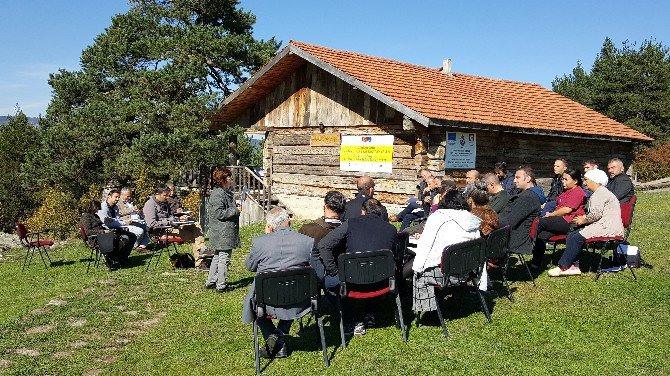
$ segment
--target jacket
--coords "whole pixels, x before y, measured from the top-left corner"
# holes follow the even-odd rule
[[[239,226],[239,218],[240,214],[236,207],[233,193],[229,190],[217,187],[212,190],[207,207],[208,218],[209,220],[207,233],[209,240],[209,248],[217,250],[228,250],[240,247]]]
[[[591,195],[587,204],[587,210],[586,219],[589,224],[578,232],[585,238],[600,237],[608,237],[623,236],[624,230],[621,218],[621,210],[619,202],[616,196],[605,187],[600,186]]]
[[[533,245],[533,241],[530,237],[530,231],[533,221],[540,213],[540,208],[542,201],[537,191],[530,188],[510,198],[508,205],[504,208],[499,217],[499,228],[510,225],[510,230],[509,247],[510,251],[526,254],[532,253]]]
[[[372,197],[362,194],[358,194],[354,199],[347,201],[345,208],[344,219],[345,221],[352,218],[356,218],[361,216],[361,212],[362,206],[364,202]],[[383,206],[383,212],[382,219],[388,223],[388,213],[386,208]]]
[[[105,232],[106,228],[104,226],[102,222],[97,214],[86,213],[82,213],[80,220],[80,224],[84,230],[85,234],[88,236],[98,235],[99,234]]]
[[[155,228],[161,226],[167,226],[171,224],[174,218],[167,202],[160,202],[156,200],[154,195],[151,195],[143,207],[143,212],[148,232],[151,231]]]
[[[491,196],[488,204],[496,213],[500,214],[510,200],[510,194],[505,190],[503,190]]]
[[[101,204],[101,208],[98,212],[99,217],[108,228],[120,228],[127,225],[126,222],[119,219],[119,209],[117,204],[110,208],[106,200],[104,200]],[[111,222],[105,222],[106,217],[112,218]]]
[[[563,194],[564,188],[562,182],[562,174],[556,174],[552,179],[551,186],[548,194],[546,198],[548,202],[549,201],[556,201],[558,197],[562,192]]]
[[[336,264],[336,255],[344,251],[350,253],[386,249],[393,250],[395,245],[397,233],[395,226],[375,215],[370,214],[351,219],[342,223],[343,224],[331,231],[321,240],[318,246],[319,250],[319,256],[323,261],[327,275],[334,276],[338,274],[338,268]]]
[[[311,250],[314,242],[312,238],[298,233],[287,227],[280,227],[271,233],[262,235],[252,239],[251,247],[246,259],[246,266],[249,271],[258,273],[268,271],[308,265]],[[310,307],[285,307],[279,308],[267,307],[266,313],[282,320],[290,320],[298,317]],[[249,323],[253,322],[254,316],[252,304],[256,285],[252,284],[244,302],[242,318],[242,322]]]
[[[420,273],[430,268],[436,267],[440,265],[443,251],[447,246],[470,240],[476,239],[480,237],[480,231],[481,219],[466,210],[443,209],[439,209],[428,217],[426,224],[417,244],[416,251],[416,255],[414,259],[412,269],[416,272]]]
[[[634,186],[629,176],[624,173],[622,173],[610,179],[606,187],[609,190],[616,196],[620,203],[625,203],[629,201],[634,194]]]

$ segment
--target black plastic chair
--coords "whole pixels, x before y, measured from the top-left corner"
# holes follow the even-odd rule
[[[503,284],[507,291],[508,297],[511,302],[515,302],[506,277],[506,273],[508,262],[508,245],[510,232],[509,231],[509,226],[505,226],[505,227],[492,231],[485,240],[485,256],[487,260],[497,259],[501,261],[502,267],[501,273],[503,281]]]
[[[508,253],[518,256],[520,260],[531,280],[533,286],[537,286],[536,285],[535,279],[530,269],[522,251],[517,251],[509,250]],[[534,247],[535,242],[537,239],[537,232],[540,217],[538,216],[532,222],[529,235],[532,240],[532,247]],[[508,268],[506,263],[504,269],[505,274]],[[532,249],[525,254],[532,253]]]
[[[328,358],[322,319],[319,315],[319,306],[320,290],[316,273],[311,267],[298,267],[294,268],[274,271],[262,272],[256,275],[254,284],[255,290],[252,306],[255,317],[253,324],[256,373],[260,375],[260,354],[257,319],[263,317],[268,317],[266,307],[284,308],[295,307],[309,307],[316,320],[323,354],[324,362],[328,368],[330,363]],[[302,317],[297,315],[296,319]]]
[[[448,339],[448,333],[442,312],[439,304],[441,296],[437,292],[445,288],[456,286],[470,287],[466,282],[471,275],[476,276],[472,280],[472,286],[479,298],[483,312],[489,323],[492,323],[491,315],[485,300],[478,287],[479,279],[481,275],[482,267],[486,259],[486,244],[483,238],[472,240],[451,245],[447,247],[443,250],[441,264],[440,268],[443,275],[443,284],[436,290],[437,310],[438,315],[445,339]],[[452,278],[457,281],[452,283]]]
[[[393,252],[389,250],[372,251],[349,253],[343,253],[338,258],[338,263],[340,283],[339,303],[340,323],[340,332],[343,349],[346,349],[346,340],[344,330],[342,299],[367,299],[391,294],[395,295],[395,300],[397,308],[396,317],[397,322],[402,332],[403,342],[408,341],[404,323],[400,298],[396,285],[395,274],[395,261]],[[375,286],[370,291],[369,286]]]

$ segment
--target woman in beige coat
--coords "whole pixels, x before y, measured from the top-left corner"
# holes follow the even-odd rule
[[[601,237],[612,237],[623,236],[624,230],[621,218],[621,211],[619,201],[614,194],[605,187],[608,181],[607,175],[603,170],[595,169],[586,172],[583,180],[589,190],[593,192],[586,205],[587,214],[574,217],[572,223],[574,227],[586,226],[580,229],[569,232],[566,241],[566,249],[558,263],[558,267],[549,270],[548,274],[553,277],[575,275],[581,274],[578,264],[574,263],[586,240],[590,238]]]

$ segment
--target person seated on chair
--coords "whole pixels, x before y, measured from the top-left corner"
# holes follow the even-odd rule
[[[546,241],[553,236],[558,235],[566,235],[570,229],[570,224],[575,216],[579,216],[585,214],[585,209],[586,195],[581,186],[582,185],[581,172],[575,169],[567,168],[563,174],[563,179],[564,191],[558,196],[557,201],[556,209],[545,214],[538,221],[537,233],[531,263],[531,267],[537,269],[542,266],[542,259],[546,249]]]
[[[470,191],[466,201],[469,206],[471,213],[481,219],[482,221],[480,228],[481,237],[486,237],[499,226],[497,213],[488,205],[489,199],[487,189],[487,184],[483,181],[478,181],[473,184],[473,187]]]
[[[625,171],[623,163],[620,159],[614,158],[609,161],[607,166],[609,175],[609,180],[606,187],[609,190],[616,196],[620,203],[627,203],[635,193],[633,184],[629,176],[623,171]]]
[[[249,271],[258,273],[266,271],[285,269],[293,267],[308,266],[314,240],[308,236],[299,233],[291,229],[288,212],[282,207],[274,207],[268,211],[266,218],[265,234],[252,239],[251,247],[246,260],[246,266]],[[265,341],[265,346],[261,347],[260,355],[265,358],[274,357],[288,357],[288,349],[283,339],[283,335],[289,333],[293,320],[310,307],[275,308],[267,306],[267,314],[279,320],[278,325],[274,325],[272,319],[265,317],[258,318],[257,322]],[[246,323],[253,323],[255,316],[252,307],[252,300],[254,296],[255,287],[253,283],[244,301],[242,321]]]
[[[509,248],[511,252],[517,253],[528,254],[532,253],[533,241],[530,237],[530,232],[533,220],[539,215],[541,205],[547,201],[541,188],[535,186],[535,179],[533,169],[529,166],[523,166],[516,170],[514,181],[516,188],[520,190],[520,193],[511,197],[507,205],[499,215],[499,227],[510,226]]]
[[[594,160],[590,159],[589,160],[585,160],[583,163],[583,173],[585,173],[588,171],[595,169],[599,169],[598,164],[599,163]],[[584,191],[588,199],[592,193],[586,186],[585,184],[582,184],[582,188]]]
[[[566,241],[566,248],[556,268],[549,269],[548,273],[550,277],[581,275],[579,265],[575,262],[587,239],[597,237],[612,237],[623,236],[624,229],[621,217],[621,209],[619,201],[616,196],[605,187],[608,181],[607,175],[603,170],[596,169],[585,172],[584,182],[593,193],[586,204],[587,214],[575,216],[572,220],[573,227],[581,227],[568,233]]]
[[[342,223],[341,219],[345,209],[345,205],[346,201],[343,194],[338,191],[329,191],[325,196],[323,210],[324,216],[309,223],[302,225],[298,232],[314,239],[314,245],[310,259],[310,264],[315,270],[318,278],[323,281],[325,277],[325,267],[319,255],[318,245],[322,238],[324,237],[334,229],[340,226]]]
[[[408,205],[398,214],[389,218],[390,222],[402,222],[400,229],[401,230],[409,226],[411,222],[424,216],[424,212],[423,205],[424,197],[428,194],[430,190],[428,186],[429,181],[433,178],[433,174],[428,169],[422,168],[419,173],[421,180],[417,186],[417,195],[413,196],[408,199]]]
[[[434,286],[443,282],[440,267],[442,252],[447,246],[458,243],[479,238],[482,220],[468,211],[468,205],[461,197],[461,193],[457,191],[449,191],[440,202],[439,209],[429,217],[417,245],[415,258],[403,266],[403,273],[409,267],[413,272],[413,311],[435,311],[437,303],[435,296]]]
[[[477,181],[481,180],[480,177],[481,177],[480,173],[476,170],[470,170],[466,172],[465,181],[465,186],[462,193],[464,199],[468,197],[469,191],[472,187],[473,184]]]
[[[517,193],[514,183],[514,176],[507,168],[506,162],[502,161],[504,162],[499,162],[494,165],[494,174],[497,178],[499,183],[506,192],[510,195]]]
[[[165,187],[157,187],[154,191],[154,195],[150,196],[143,208],[144,217],[148,231],[151,232],[158,227],[167,226],[175,226],[175,222],[184,221],[188,220],[188,216],[172,212],[170,205],[168,203],[169,188]],[[209,272],[209,265],[203,262],[202,254],[209,254],[205,245],[204,237],[199,227],[191,224],[177,226],[169,230],[170,235],[181,237],[186,242],[193,243],[192,247],[193,255],[196,261],[196,269]]]
[[[344,221],[361,216],[361,209],[364,202],[373,197],[375,190],[375,182],[370,176],[364,175],[356,180],[358,193],[354,199],[348,201],[345,206]],[[388,215],[387,210],[382,204],[382,218],[384,221],[388,221]]]
[[[139,211],[132,201],[132,192],[130,188],[125,187],[120,190],[120,198],[117,204],[119,219],[126,223],[128,230],[134,234],[137,238],[135,243],[135,247],[139,253],[145,253],[149,252],[146,248],[150,240],[149,235],[146,230],[146,225],[137,212]]]
[[[562,183],[563,173],[568,167],[567,162],[563,159],[556,159],[553,166],[554,176],[552,179],[550,190],[547,196],[547,202],[542,205],[541,216],[547,213],[555,210],[557,197],[563,192],[563,185]]]
[[[132,241],[133,245],[137,242],[137,235],[134,233],[128,230],[128,224],[119,218],[119,209],[117,204],[120,199],[120,192],[116,189],[111,189],[107,194],[106,199],[101,204],[101,208],[97,214],[106,227],[112,229],[120,236],[126,236]]]
[[[385,212],[382,204],[376,199],[371,198],[363,203],[361,210],[361,216],[347,220],[338,227],[327,234],[318,244],[319,254],[326,270],[324,284],[328,292],[334,294],[338,291],[340,283],[338,266],[336,263],[338,255],[342,252],[349,253],[382,250],[382,249],[395,250],[397,232],[395,227],[382,217]],[[354,334],[365,334],[365,328],[363,321],[367,321],[369,327],[374,321],[374,316],[366,314],[366,319],[362,321],[356,321],[354,328]],[[354,319],[361,315],[361,312],[353,312]],[[365,287],[373,290],[377,289],[377,285]]]
[[[176,214],[180,213],[184,211],[184,207],[179,199],[176,195],[174,183],[167,183],[166,186],[169,190],[168,195],[166,199],[167,202],[170,207],[171,212]]]
[[[498,214],[503,210],[509,201],[510,195],[508,192],[500,182],[497,176],[493,173],[488,173],[484,175],[483,180],[485,182],[489,196],[489,201],[488,205]]]
[[[114,231],[105,227],[98,214],[101,208],[101,203],[97,200],[88,201],[84,206],[80,220],[80,224],[84,230],[87,237],[96,236],[103,233],[110,233]],[[102,253],[105,264],[108,268],[112,268],[115,263],[123,264],[127,262],[128,256],[132,251],[134,241],[127,236],[120,233],[115,233],[115,242],[114,250],[109,253]]]

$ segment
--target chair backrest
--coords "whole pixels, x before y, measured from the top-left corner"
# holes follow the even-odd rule
[[[536,217],[535,217],[531,225],[530,231],[529,235],[532,240],[535,241],[537,235],[537,231],[540,217],[538,216]]]
[[[625,230],[624,235],[624,240],[626,240],[630,234],[632,221],[636,202],[636,195],[633,195],[628,202],[620,204],[621,210],[621,217],[623,225]]]
[[[86,236],[85,230],[82,225],[79,225],[79,229],[80,229],[81,236],[84,242],[88,244],[88,239],[89,241],[87,234]]]
[[[395,267],[393,251],[388,250],[371,251],[350,253],[343,253],[338,258],[339,277],[341,282],[364,285],[385,281],[395,276]]]
[[[19,238],[22,240],[26,239],[28,233],[26,228],[25,225],[19,222],[16,222],[15,225]]]
[[[450,276],[454,276],[459,277],[466,276],[471,272],[478,274],[478,270],[482,265],[485,260],[485,240],[482,238],[466,241],[448,246],[443,250],[441,268],[445,280]]]
[[[287,307],[292,306],[308,305],[314,299],[318,298],[319,290],[318,281],[316,273],[312,267],[297,267],[294,268],[263,272],[258,273],[255,278],[255,301],[257,306]]]
[[[508,250],[508,246],[509,238],[510,233],[509,226],[505,226],[501,228],[496,230],[495,230],[490,233],[486,239],[485,246],[486,250],[485,252],[485,256],[487,259],[492,258],[501,258],[505,256]]]

